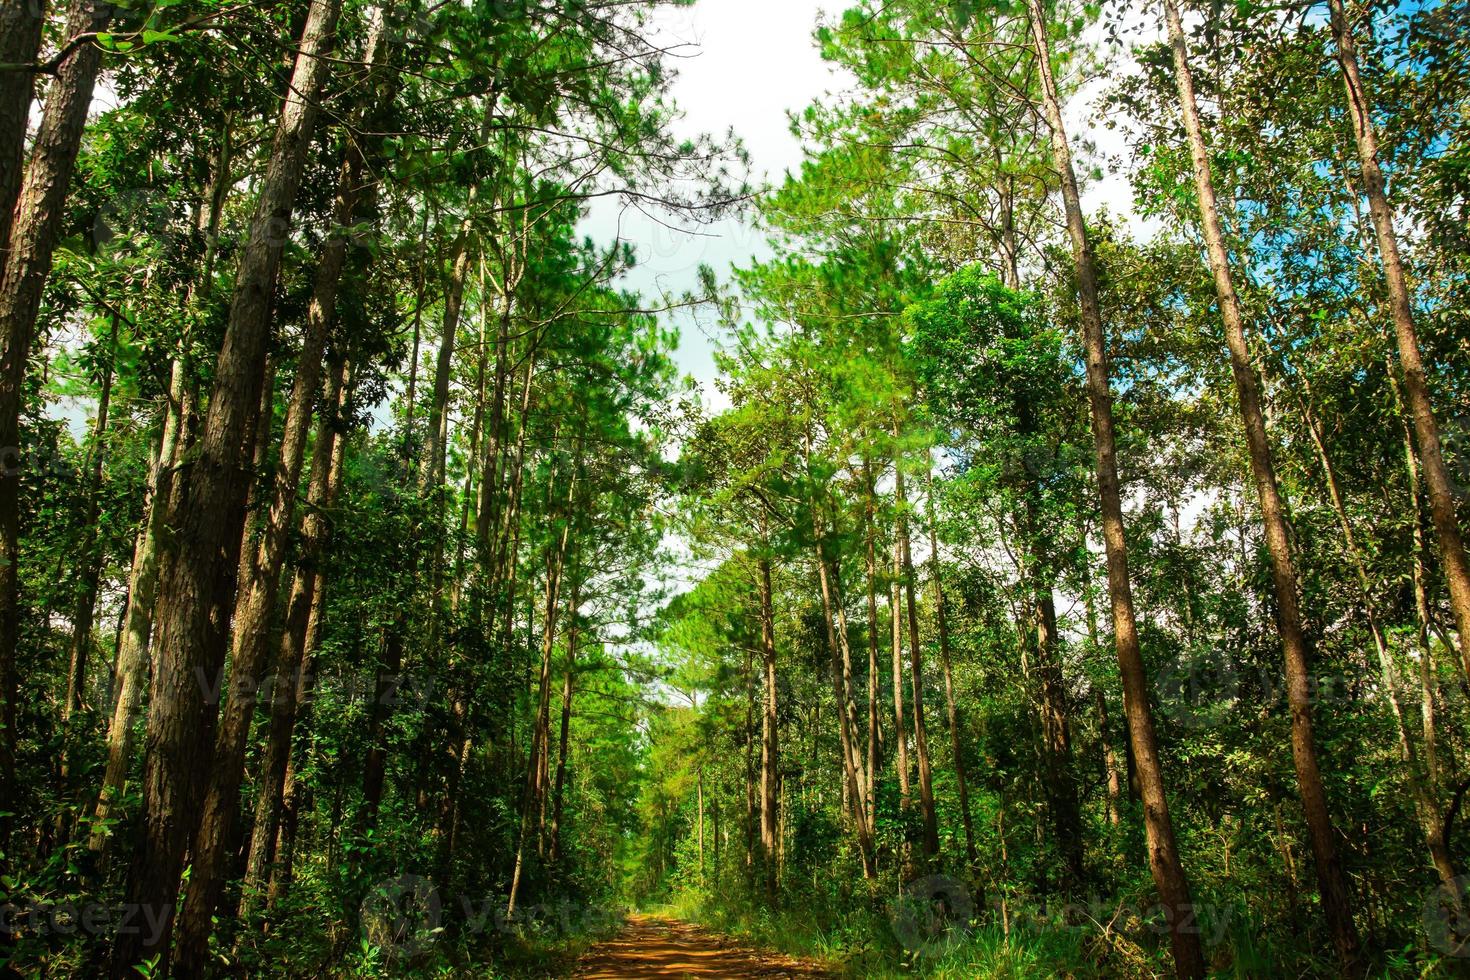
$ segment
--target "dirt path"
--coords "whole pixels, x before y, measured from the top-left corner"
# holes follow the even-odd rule
[[[755,951],[737,945],[730,939],[680,921],[634,915],[630,917],[622,932],[588,951],[579,964],[574,976],[583,980],[622,980],[626,978],[698,978],[704,980],[731,978],[830,978],[834,976],[818,967],[779,954]]]

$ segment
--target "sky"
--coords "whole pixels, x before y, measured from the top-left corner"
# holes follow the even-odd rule
[[[800,145],[788,130],[787,114],[845,86],[842,78],[820,59],[811,36],[822,8],[841,10],[840,0],[700,0],[691,7],[660,9],[653,23],[655,43],[680,46],[669,61],[676,73],[671,96],[684,115],[674,129],[677,137],[722,136],[733,130],[751,157],[751,185],[777,183],[802,160]],[[730,266],[771,254],[762,236],[740,217],[727,217],[714,224],[679,230],[607,198],[598,200],[584,224],[585,233],[602,242],[618,235],[634,244],[640,261],[621,283],[650,297],[694,289],[699,265],[708,264],[725,280]],[[701,384],[708,405],[721,402],[710,385],[716,373],[713,358],[716,327],[710,310],[691,310],[674,315],[682,337],[675,359],[681,371]]]
[[[789,130],[788,115],[827,95],[842,95],[849,78],[821,60],[811,34],[823,14],[834,16],[850,4],[844,0],[699,0],[691,7],[660,9],[652,25],[657,43],[680,46],[670,61],[677,74],[670,94],[684,115],[675,128],[678,137],[738,135],[751,158],[751,184],[776,183],[802,162],[801,145]],[[708,263],[724,281],[732,264],[743,265],[772,253],[762,235],[740,216],[681,231],[609,198],[599,199],[582,225],[584,233],[603,243],[619,237],[634,244],[640,262],[620,283],[650,299],[667,292],[677,295],[696,286],[697,267]],[[1094,146],[1093,159],[1104,166],[1104,178],[1085,187],[1084,206],[1091,213],[1102,207],[1129,223],[1137,223],[1127,178],[1109,171],[1106,160],[1124,149],[1121,133],[1094,124],[1094,105],[1102,86],[1089,84],[1069,103],[1067,125],[1075,143]],[[672,319],[681,333],[675,359],[681,371],[700,385],[707,408],[722,408],[725,400],[711,385],[717,373],[713,358],[719,332],[710,309],[677,312]],[[1152,19],[1139,15],[1133,25],[1147,31]]]

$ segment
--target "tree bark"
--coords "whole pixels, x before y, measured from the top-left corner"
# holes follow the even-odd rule
[[[122,793],[133,756],[136,727],[149,674],[149,647],[153,628],[157,588],[167,548],[166,526],[173,504],[174,476],[186,447],[185,430],[194,409],[195,392],[189,380],[183,347],[172,360],[169,387],[163,413],[158,456],[149,479],[145,521],[136,539],[123,618],[124,629],[119,639],[114,676],[115,697],[108,734],[108,759],[95,810],[89,849],[96,853],[103,853],[111,836],[107,824],[116,797]],[[213,277],[221,217],[233,164],[233,131],[228,115],[221,131],[205,206],[201,208],[199,226],[205,237],[204,255],[186,306],[191,306],[200,293],[208,290]]]
[[[482,474],[475,530],[476,537],[491,569],[496,566],[490,540],[490,530],[499,526],[500,511],[501,459],[504,453],[504,436],[506,397],[510,379],[510,335],[512,298],[509,292],[509,274],[504,277],[507,284],[502,288],[501,305],[495,344],[496,349],[490,418],[483,442],[481,469]]]
[[[1372,100],[1359,71],[1354,34],[1341,0],[1329,0],[1330,20],[1336,43],[1361,169],[1361,178],[1376,236],[1394,324],[1405,395],[1415,431],[1431,515],[1439,543],[1440,555],[1459,639],[1461,662],[1466,678],[1470,681],[1470,567],[1458,525],[1453,487],[1444,462],[1439,427],[1434,413],[1407,282],[1394,225],[1394,211],[1386,196],[1385,180],[1378,160],[1377,136],[1372,120]]]
[[[24,468],[19,425],[25,397],[25,379],[44,287],[66,215],[65,205],[101,60],[101,50],[93,44],[78,46],[62,62],[48,91],[46,107],[17,193],[5,186],[16,182],[10,164],[18,164],[30,102],[31,78],[0,80],[0,112],[7,113],[0,121],[19,125],[19,133],[0,129],[18,145],[0,146],[0,194],[13,198],[13,212],[7,209],[8,237],[0,241],[4,248],[0,276],[0,788],[9,799],[14,783],[18,681],[16,658],[20,627],[19,567],[20,537],[19,491]],[[0,26],[7,29],[0,44],[24,56],[40,26],[40,10],[10,11],[16,0],[8,0]],[[66,32],[71,36],[104,29],[114,9],[106,0],[72,0],[68,11]],[[0,197],[0,206],[12,203]]]
[[[386,783],[386,768],[388,756],[386,725],[390,718],[394,694],[400,682],[404,648],[404,622],[396,618],[383,629],[382,656],[375,673],[372,700],[368,707],[369,718],[366,739],[369,747],[363,766],[362,786],[363,804],[363,826],[370,830],[376,827]]]
[[[876,508],[876,487],[871,462],[864,460],[864,474],[866,479],[864,513],[864,538],[868,625],[868,735],[867,752],[868,790],[866,799],[867,817],[870,825],[876,826],[876,812],[879,765],[879,703],[880,699],[878,666],[879,648],[879,619],[877,601],[877,571],[875,514]]]
[[[751,647],[746,643],[742,679],[745,688],[744,751],[745,821],[745,868],[748,887],[753,891],[754,886],[756,844],[759,819],[757,815],[756,766],[754,756],[755,675]]]
[[[300,728],[304,711],[310,707],[308,699],[313,681],[316,652],[320,649],[326,607],[327,581],[322,570],[317,570],[313,587],[306,591],[305,624],[302,632],[294,603],[286,624],[292,644],[300,647],[299,660],[301,667],[296,677],[295,698],[296,714],[295,727]],[[295,765],[296,756],[288,746],[286,768],[281,797],[280,827],[274,850],[267,857],[275,861],[268,892],[268,901],[274,905],[286,896],[293,880],[294,842],[299,826],[299,813],[307,791],[296,778]],[[348,440],[347,430],[339,430],[333,445],[324,501],[318,512],[323,521],[320,532],[314,531],[308,545],[320,534],[321,543],[316,553],[324,556],[330,543],[331,519],[343,477]],[[351,403],[356,380],[348,363],[339,406]]]
[[[555,639],[561,577],[565,564],[572,522],[571,509],[576,492],[581,461],[581,449],[579,444],[577,459],[569,476],[566,506],[562,514],[563,524],[554,555],[548,563],[541,664],[538,682],[538,704],[524,792],[520,831],[506,914],[508,919],[514,916],[523,871],[527,838],[532,834],[532,821],[544,789],[541,782],[542,754],[548,749],[551,660]]]
[[[436,363],[434,386],[428,419],[427,442],[421,466],[420,491],[426,493],[439,487],[443,480],[448,429],[448,401],[451,371],[463,301],[465,284],[471,259],[469,250],[470,220],[466,216],[455,244],[455,253],[445,294],[440,343]]]
[[[889,583],[892,675],[892,694],[894,709],[894,741],[896,749],[895,762],[900,790],[900,810],[905,814],[909,808],[911,799],[910,769],[908,755],[908,736],[903,689],[903,633],[901,600],[902,562],[901,550],[895,534],[892,550],[891,578]],[[903,846],[907,853],[907,840]],[[909,860],[905,852],[905,863]]]
[[[1415,604],[1416,620],[1415,643],[1419,657],[1419,674],[1421,690],[1421,722],[1423,734],[1425,771],[1430,793],[1438,799],[1441,781],[1435,702],[1438,685],[1430,636],[1431,614],[1429,605],[1425,556],[1426,552],[1420,501],[1421,497],[1418,461],[1409,422],[1399,412],[1412,511],[1412,543],[1413,551],[1411,575]]]
[[[271,680],[271,708],[267,739],[260,760],[257,797],[240,912],[242,920],[249,916],[266,881],[279,826],[285,777],[299,705],[310,681],[304,668],[308,622],[316,595],[321,587],[321,570],[330,531],[329,517],[340,475],[345,436],[338,433],[345,404],[347,363],[342,358],[329,373],[316,435],[305,516],[301,519],[301,551],[286,607],[286,614]]]
[[[923,700],[923,659],[914,587],[915,577],[912,561],[904,477],[901,458],[895,462],[895,497],[897,512],[897,530],[907,608],[916,754],[919,782],[921,814],[923,825],[923,853],[926,861],[933,861],[939,854],[939,839]]]
[[[1110,735],[1106,699],[1103,689],[1099,686],[1095,688],[1095,694],[1099,731],[1099,736],[1103,757],[1107,794],[1107,807],[1106,814],[1109,825],[1115,828],[1119,827],[1121,822],[1120,804],[1122,779],[1113,742]]]
[[[1042,737],[1043,787],[1055,841],[1064,861],[1060,885],[1063,892],[1070,892],[1080,885],[1085,875],[1083,829],[1079,790],[1074,766],[1071,729],[1071,711],[1058,645],[1054,592],[1054,575],[1042,506],[1040,482],[1035,474],[1027,473],[1022,491],[1025,519],[1022,578],[1028,591],[1026,627],[1034,638],[1035,674],[1039,684],[1039,710]],[[1027,439],[1035,436],[1037,430],[1033,408],[1027,400],[1017,398],[1015,404],[1018,434]]]
[[[248,444],[250,459],[245,474],[247,486],[235,578],[236,587],[243,588],[247,586],[252,576],[257,547],[263,528],[262,511],[265,507],[262,498],[270,468],[270,460],[275,419],[277,363],[273,356],[267,355],[262,381],[259,390],[259,400],[253,416],[253,433]]]
[[[217,705],[207,688],[220,686],[226,639],[225,619],[231,603],[246,484],[240,452],[260,393],[270,333],[270,307],[276,276],[317,115],[317,99],[331,67],[327,59],[340,8],[339,0],[312,0],[239,270],[200,449],[187,477],[188,489],[175,518],[180,544],[161,586],[159,604],[159,665],[151,686],[147,744],[144,835],[128,886],[129,908],[150,910],[162,928],[120,933],[114,949],[113,976],[129,976],[136,965],[157,954],[166,965],[183,858],[197,820],[212,749],[212,731]]]
[[[1078,786],[1073,764],[1070,709],[1059,654],[1055,604],[1050,583],[1041,581],[1044,576],[1033,573],[1033,609],[1037,675],[1040,685],[1040,708],[1045,765],[1044,779],[1048,808],[1056,841],[1064,860],[1061,890],[1068,893],[1082,884],[1085,875],[1082,819]]]
[[[78,552],[77,586],[75,596],[67,685],[62,715],[63,726],[69,726],[73,715],[84,706],[87,668],[92,645],[92,631],[103,556],[98,545],[98,522],[104,462],[104,444],[108,426],[119,318],[114,314],[110,333],[109,348],[104,365],[89,454],[82,542]]]
[[[248,737],[265,668],[269,665],[270,630],[274,622],[287,534],[296,510],[297,493],[314,408],[320,394],[323,356],[335,317],[336,303],[348,255],[349,233],[360,209],[373,210],[377,181],[363,185],[364,156],[357,138],[346,139],[332,214],[333,231],[322,245],[282,435],[281,446],[264,523],[246,576],[240,583],[233,619],[230,690],[218,732],[199,828],[193,844],[190,880],[180,919],[173,969],[182,976],[197,976],[205,971],[211,922],[223,890],[228,858],[235,848],[235,826]],[[370,68],[381,67],[383,26],[379,20],[365,58]],[[335,411],[336,391],[321,402],[324,418]],[[391,95],[369,85],[367,90],[379,99],[391,99]]]
[[[487,464],[492,467],[495,461],[493,452],[487,444],[482,455],[481,445],[488,437],[485,428],[485,407],[488,359],[485,330],[487,295],[482,261],[480,280],[479,342],[477,346],[474,409],[469,429],[470,440],[460,514],[457,524],[458,531],[454,567],[451,577],[449,608],[451,614],[459,608],[464,581],[464,566],[466,558],[465,539],[474,531],[477,546],[479,542],[478,532],[483,520],[487,483]],[[484,568],[485,548],[477,547],[478,560],[476,568]],[[477,618],[482,612],[482,597],[477,597],[473,611]],[[439,618],[436,614],[433,629],[436,636],[439,628]]]
[[[569,595],[567,610],[567,652],[562,697],[557,765],[554,787],[554,800],[551,831],[551,863],[556,866],[562,859],[562,836],[564,812],[564,799],[568,769],[569,737],[575,681],[577,646],[580,625],[578,618],[580,582],[574,579]]]
[[[135,542],[121,634],[118,641],[111,720],[107,738],[107,760],[102,786],[96,803],[88,845],[92,853],[103,854],[112,833],[107,822],[111,817],[114,803],[123,790],[131,762],[135,728],[142,705],[142,694],[148,678],[148,646],[152,630],[154,601],[161,557],[160,553],[174,468],[178,460],[182,401],[185,397],[185,367],[181,358],[173,360],[170,387],[165,405],[157,452],[149,482],[145,508],[147,516]]]
[[[977,857],[969,799],[967,771],[963,756],[959,717],[954,689],[951,652],[936,523],[932,476],[931,472],[926,475],[928,487],[930,559],[936,622],[942,671],[944,680],[948,724],[959,805],[966,846],[967,868],[976,865]]]
[[[761,788],[761,843],[765,888],[768,901],[775,903],[778,889],[776,854],[778,838],[778,690],[770,557],[762,550],[758,558],[759,598],[761,610],[761,647],[765,694],[762,721]],[[765,548],[767,543],[763,540],[760,547]]]
[[[849,794],[849,802],[864,867],[865,878],[872,880],[876,875],[873,828],[868,822],[866,810],[862,803],[864,792],[857,759],[848,704],[850,696],[843,678],[843,656],[837,629],[833,624],[834,615],[841,617],[840,601],[836,595],[822,544],[823,536],[820,519],[815,516],[814,501],[814,553],[822,599],[825,632],[830,654],[835,708],[839,722],[839,746],[845,791]]]
[[[34,91],[34,74],[29,70],[0,71],[0,269],[8,252],[16,201],[23,182],[25,143]],[[0,4],[0,64],[22,65],[34,63],[38,56],[45,16],[45,0],[3,0]]]
[[[1420,759],[1410,736],[1402,705],[1403,697],[1401,680],[1379,616],[1365,562],[1347,512],[1335,470],[1320,427],[1309,403],[1298,399],[1322,468],[1329,501],[1337,518],[1348,557],[1353,566],[1366,620],[1378,659],[1384,694],[1394,721],[1397,744],[1404,773],[1432,862],[1448,894],[1457,896],[1456,871],[1444,834],[1443,816],[1436,800],[1420,771]]]
[[[1203,978],[1205,967],[1188,882],[1181,862],[1170,817],[1148,695],[1148,683],[1139,646],[1129,575],[1116,456],[1116,446],[1104,331],[1099,307],[1096,265],[1082,213],[1078,189],[1052,67],[1043,0],[1027,0],[1043,91],[1044,113],[1051,132],[1055,168],[1059,174],[1074,262],[1087,368],[1087,387],[1092,416],[1100,502],[1116,646],[1132,745],[1140,773],[1150,867],[1166,915],[1177,975],[1183,978]]]
[[[1259,383],[1251,360],[1220,221],[1208,156],[1198,112],[1182,24],[1176,0],[1163,0],[1183,118],[1190,148],[1203,230],[1227,343],[1271,565],[1278,626],[1281,636],[1292,725],[1292,747],[1298,784],[1315,859],[1322,905],[1340,962],[1349,973],[1361,971],[1361,947],[1353,919],[1351,894],[1336,846],[1336,836],[1319,767],[1312,715],[1312,682],[1308,641],[1298,603],[1298,583],[1289,537],[1287,518],[1264,420]]]

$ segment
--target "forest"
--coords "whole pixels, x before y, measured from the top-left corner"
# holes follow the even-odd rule
[[[724,0],[0,0],[0,975],[18,977],[1457,977],[1470,966],[1470,569],[1462,529],[1470,508],[1470,5],[1439,0],[833,0],[806,28],[834,83],[786,118],[800,163],[768,175],[735,130],[691,133],[675,90],[690,49],[658,28],[670,11]],[[691,236],[744,227],[752,247],[728,268],[691,260],[685,283],[635,287],[641,244],[608,211]],[[691,340],[714,337],[710,384],[689,374]],[[779,89],[784,65],[750,50],[746,69]],[[738,103],[752,79],[729,77],[721,97]]]

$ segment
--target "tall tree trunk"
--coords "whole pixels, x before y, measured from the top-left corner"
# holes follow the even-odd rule
[[[478,530],[481,524],[488,480],[494,477],[487,472],[486,462],[493,466],[494,458],[488,444],[482,456],[481,444],[489,438],[485,428],[485,407],[488,359],[485,324],[487,300],[482,263],[480,289],[479,334],[476,357],[476,375],[474,408],[469,430],[470,441],[466,461],[466,472],[459,519],[453,572],[451,576],[449,608],[451,615],[459,606],[464,580],[466,554],[465,539],[473,530],[478,545]],[[436,615],[433,620],[434,635],[438,634],[440,618]],[[477,617],[482,610],[482,602],[477,599],[474,610]],[[477,550],[481,558],[477,565],[483,567],[484,548]]]
[[[557,764],[554,788],[554,800],[551,831],[551,864],[558,865],[562,859],[562,833],[564,825],[564,800],[568,767],[569,737],[575,681],[577,646],[580,624],[578,619],[580,580],[574,579],[569,595],[567,610],[567,647],[566,664],[562,695]]]
[[[921,814],[923,823],[923,851],[926,861],[932,861],[938,856],[939,848],[938,830],[932,781],[932,772],[923,702],[923,659],[914,586],[915,578],[911,554],[909,527],[902,460],[900,456],[895,462],[895,497],[897,513],[897,531],[907,608],[916,754],[919,780]],[[895,436],[900,435],[895,427]]]
[[[1182,113],[1190,147],[1204,235],[1226,337],[1271,564],[1292,723],[1292,746],[1298,785],[1315,859],[1323,908],[1341,964],[1352,973],[1361,969],[1361,949],[1352,914],[1352,898],[1337,849],[1336,838],[1318,761],[1312,718],[1312,685],[1308,642],[1298,604],[1297,581],[1286,518],[1264,420],[1259,385],[1250,357],[1219,216],[1206,146],[1198,113],[1184,34],[1176,0],[1164,0]]]
[[[495,344],[496,350],[489,423],[484,437],[481,467],[480,499],[476,519],[475,532],[482,554],[489,554],[491,528],[499,527],[499,493],[502,475],[500,470],[501,460],[504,452],[503,431],[505,424],[506,397],[510,371],[509,363],[511,312],[511,297],[503,294]]]
[[[572,505],[576,494],[581,463],[581,447],[579,442],[577,459],[569,476],[566,504],[562,514],[563,524],[555,552],[548,562],[541,664],[538,682],[538,704],[523,800],[520,831],[506,913],[508,919],[514,916],[523,869],[527,839],[532,833],[532,822],[544,790],[541,779],[543,770],[542,755],[548,749],[551,660],[555,640],[561,576],[565,565],[572,523]]]
[[[967,771],[963,756],[959,717],[954,690],[951,651],[937,531],[937,515],[934,502],[932,472],[926,474],[929,515],[928,526],[930,545],[930,560],[936,622],[942,671],[944,680],[947,716],[957,791],[966,846],[967,867],[974,867],[977,857],[969,799]]]
[[[15,204],[2,221],[10,223],[0,272],[0,787],[10,799],[14,781],[18,684],[16,657],[20,626],[19,569],[20,529],[19,492],[24,466],[20,434],[20,416],[24,408],[25,378],[43,292],[66,215],[65,204],[101,60],[101,51],[95,44],[82,44],[64,58],[48,90],[45,109],[17,195],[7,186],[15,182],[9,166],[18,163],[19,146],[0,147],[0,205]],[[19,133],[5,129],[3,140],[23,145],[31,82],[30,72],[15,72],[25,79],[0,79],[1,121],[19,125]],[[28,0],[7,0],[0,26],[7,28],[0,45],[24,58],[31,47],[32,34],[39,31],[40,10],[12,11],[12,6],[30,6]],[[72,0],[67,14],[67,37],[104,29],[114,8],[107,0]]]
[[[404,472],[408,472],[412,454],[420,354],[422,335],[423,310],[427,295],[427,271],[430,261],[428,254],[430,207],[425,207],[420,234],[420,245],[417,258],[418,272],[415,289],[415,300],[409,370],[405,399],[405,418],[401,451],[404,464]],[[437,254],[433,260],[436,267],[440,261]]]
[[[509,465],[509,485],[497,542],[494,546],[494,557],[489,563],[491,570],[487,592],[497,598],[497,587],[504,585],[504,623],[500,641],[503,649],[509,649],[512,636],[513,612],[516,593],[520,536],[520,506],[524,484],[526,443],[532,402],[537,352],[534,339],[527,355],[520,395],[520,408],[515,447]]]
[[[864,536],[868,626],[868,733],[867,752],[868,790],[866,799],[867,817],[870,825],[876,826],[877,791],[879,767],[879,681],[878,668],[879,646],[879,618],[877,600],[876,513],[876,483],[870,461],[864,460],[864,473],[866,481],[864,511]]]
[[[166,963],[183,858],[197,821],[212,750],[212,728],[218,705],[200,685],[219,682],[226,642],[225,621],[230,604],[246,486],[241,450],[261,388],[270,332],[270,308],[277,270],[317,115],[317,99],[331,67],[327,58],[340,8],[339,0],[313,0],[306,20],[248,238],[244,248],[200,449],[187,477],[188,490],[175,517],[180,546],[161,585],[159,603],[159,665],[151,686],[147,742],[144,837],[129,881],[129,908],[151,910],[162,927],[120,934],[114,948],[113,975],[120,978],[132,974],[134,966],[156,954]]]
[[[309,794],[309,788],[296,779],[296,756],[289,747],[280,805],[280,827],[274,850],[267,857],[275,861],[267,897],[272,905],[281,902],[288,893],[294,877],[295,838],[299,828],[299,816],[304,800]],[[295,697],[296,713],[295,728],[302,728],[302,713],[310,707],[308,697],[314,677],[316,652],[320,649],[326,605],[327,578],[318,570],[312,587],[308,592],[304,632],[300,632],[299,619],[289,615],[286,624],[291,644],[299,646],[301,667],[296,677]],[[331,519],[343,478],[348,439],[347,430],[339,430],[333,445],[324,501],[317,513],[322,516],[321,543],[315,554],[324,556],[330,543]],[[339,405],[344,406],[353,400],[356,380],[348,364]],[[339,426],[344,412],[339,408]]]
[[[369,748],[363,766],[362,786],[363,804],[363,826],[370,830],[376,827],[386,783],[386,767],[388,756],[388,742],[387,723],[390,717],[393,698],[401,677],[404,648],[404,622],[396,616],[383,630],[382,656],[376,670],[366,738]]]
[[[1124,706],[1143,790],[1146,833],[1151,870],[1169,926],[1176,973],[1183,978],[1203,978],[1205,967],[1188,882],[1181,862],[1170,817],[1148,695],[1148,682],[1139,647],[1129,576],[1116,457],[1116,447],[1104,333],[1098,302],[1097,272],[1082,213],[1079,193],[1052,68],[1043,0],[1027,0],[1043,91],[1044,113],[1051,132],[1055,168],[1059,174],[1073,253],[1087,367],[1087,386],[1092,415],[1100,501],[1116,646],[1125,699]]]
[[[149,478],[144,521],[135,543],[114,674],[115,697],[108,733],[108,759],[96,805],[88,847],[95,853],[103,853],[111,837],[107,822],[116,798],[122,793],[132,760],[137,724],[148,679],[149,647],[153,629],[157,588],[166,551],[166,524],[172,507],[175,470],[183,459],[185,429],[194,411],[195,391],[189,380],[182,346],[173,358],[156,462]],[[212,282],[222,213],[233,165],[233,127],[228,115],[221,130],[208,190],[198,224],[205,237],[204,255],[185,305],[191,307]]]
[[[748,887],[753,891],[754,886],[756,843],[758,832],[756,777],[754,724],[755,701],[755,677],[752,650],[746,644],[742,678],[745,691],[744,748],[745,821],[745,868]]]
[[[1036,648],[1036,672],[1040,686],[1040,707],[1045,765],[1044,778],[1046,796],[1056,842],[1065,862],[1059,885],[1064,893],[1079,887],[1085,876],[1082,820],[1079,793],[1073,762],[1070,709],[1058,647],[1059,639],[1054,600],[1050,583],[1039,581],[1045,577],[1033,571],[1033,622]]]
[[[761,644],[765,694],[762,722],[761,785],[761,842],[765,887],[768,901],[775,903],[778,889],[776,854],[778,835],[778,696],[771,567],[766,551],[767,543],[764,539],[760,546],[762,550],[758,558],[759,596],[761,611]]]
[[[428,419],[427,441],[420,472],[420,492],[436,492],[443,480],[448,430],[448,400],[453,358],[463,303],[465,285],[471,260],[469,245],[471,220],[466,216],[456,241],[454,257],[445,293],[440,342],[436,363],[433,392]]]
[[[8,252],[16,202],[22,185],[25,153],[25,143],[34,91],[35,74],[18,66],[34,64],[38,56],[45,16],[45,0],[0,0],[0,65],[15,66],[9,70],[0,70],[0,269]]]
[[[1109,728],[1109,719],[1105,694],[1099,685],[1095,691],[1099,736],[1103,757],[1107,796],[1106,816],[1110,826],[1117,828],[1121,822],[1120,803],[1122,778]]]
[[[839,722],[839,748],[844,787],[847,794],[864,868],[865,878],[872,880],[876,875],[873,828],[868,822],[866,810],[862,803],[864,792],[856,752],[851,714],[849,710],[850,693],[843,680],[843,655],[838,630],[834,625],[834,616],[841,617],[845,633],[845,624],[823,546],[823,533],[814,500],[813,504],[814,532],[814,556],[817,568],[822,601],[825,632],[830,654],[835,704]]]
[[[93,853],[104,853],[111,835],[109,823],[116,798],[122,793],[131,762],[135,728],[142,705],[142,695],[148,677],[148,646],[152,629],[154,601],[161,557],[160,552],[174,468],[178,459],[182,401],[185,397],[185,366],[181,358],[173,360],[170,385],[163,416],[158,446],[149,480],[145,507],[146,519],[136,538],[114,673],[114,696],[107,738],[107,760],[102,786],[95,806],[88,846]]]
[[[266,490],[266,480],[270,470],[270,460],[275,422],[277,362],[275,357],[268,355],[259,392],[259,401],[253,417],[253,435],[249,441],[250,459],[246,472],[247,488],[235,578],[236,587],[243,587],[251,580],[257,547],[263,527],[265,504],[262,497]]]
[[[1054,591],[1054,579],[1047,540],[1051,537],[1042,511],[1040,482],[1030,473],[1022,490],[1026,525],[1022,552],[1026,565],[1021,574],[1029,592],[1027,603],[1027,627],[1034,639],[1035,675],[1039,685],[1039,712],[1041,724],[1044,793],[1056,843],[1064,862],[1059,884],[1064,893],[1080,886],[1085,875],[1083,829],[1079,790],[1074,766],[1071,732],[1071,710],[1058,644]],[[1015,405],[1018,432],[1024,439],[1036,436],[1036,424],[1031,404],[1018,398]]]
[[[113,314],[108,351],[104,364],[87,465],[88,469],[83,522],[83,540],[77,552],[78,562],[67,684],[62,714],[63,727],[69,726],[73,715],[83,707],[88,663],[92,645],[92,631],[103,556],[99,543],[98,522],[104,462],[104,445],[108,426],[119,318]]]
[[[837,622],[836,634],[841,655],[841,708],[847,727],[854,777],[851,802],[854,810],[873,831],[873,825],[865,819],[864,802],[869,794],[870,774],[865,770],[864,758],[859,749],[857,740],[860,729],[853,693],[854,686],[852,656],[846,612],[841,580],[840,557],[835,557],[830,570],[832,593]]]
[[[1361,178],[1376,236],[1394,324],[1407,404],[1414,425],[1430,511],[1440,546],[1440,555],[1457,629],[1463,671],[1470,680],[1470,569],[1457,520],[1453,488],[1443,458],[1439,427],[1434,414],[1407,283],[1394,226],[1394,212],[1386,196],[1385,181],[1378,160],[1377,136],[1372,120],[1372,100],[1359,71],[1354,33],[1341,0],[1329,0],[1330,18],[1361,166]]]
[[[239,917],[246,920],[265,884],[279,826],[285,777],[300,700],[309,683],[304,666],[308,622],[316,595],[321,587],[321,569],[329,534],[328,517],[340,476],[345,436],[338,433],[345,404],[347,361],[341,358],[328,374],[322,412],[319,417],[309,484],[307,510],[301,521],[301,551],[287,602],[284,623],[271,680],[270,722],[260,762],[257,796]]]
[[[1441,772],[1438,748],[1435,702],[1438,685],[1430,637],[1431,619],[1427,585],[1426,548],[1420,502],[1421,498],[1419,468],[1411,430],[1408,421],[1400,410],[1400,420],[1412,510],[1412,541],[1413,549],[1411,577],[1415,602],[1416,620],[1415,642],[1420,662],[1421,708],[1421,722],[1423,731],[1425,772],[1431,795],[1438,799],[1441,781]],[[1392,365],[1389,365],[1389,378],[1392,383]],[[1394,388],[1397,402],[1397,384]]]
[[[298,486],[315,405],[320,395],[323,356],[332,323],[348,244],[345,230],[353,225],[358,208],[362,163],[355,140],[349,140],[340,172],[333,218],[334,232],[322,247],[288,406],[269,504],[246,579],[241,581],[234,612],[229,693],[219,728],[198,832],[193,844],[189,886],[180,918],[174,970],[185,977],[204,973],[211,922],[222,891],[228,857],[234,850],[234,828],[250,727],[266,667],[287,536],[295,511]],[[336,410],[333,402],[322,400],[324,417]]]
[[[263,673],[270,662],[269,647],[287,535],[293,517],[312,413],[319,395],[322,360],[335,315],[336,302],[348,256],[349,238],[359,210],[373,210],[377,181],[363,185],[364,145],[353,137],[344,144],[332,217],[333,232],[322,246],[283,431],[280,455],[258,543],[241,583],[235,607],[230,697],[216,739],[215,754],[198,834],[194,842],[191,878],[182,914],[175,968],[184,975],[197,975],[204,969],[212,917],[222,892],[228,857],[234,850],[234,827],[250,726]],[[380,16],[373,25],[366,52],[369,100],[378,106],[392,101],[392,87],[381,84],[385,22]],[[336,412],[341,379],[333,377],[321,409],[324,420]],[[358,108],[359,121],[371,110],[366,103]]]
[[[1116,828],[1121,824],[1121,803],[1123,776],[1112,737],[1105,692],[1099,684],[1094,687],[1100,746],[1102,751],[1107,794],[1106,814],[1109,825]],[[1089,569],[1082,586],[1082,593],[1090,650],[1101,651],[1096,606]],[[1077,543],[1085,550],[1086,544],[1085,523],[1079,510]]]
[[[1378,659],[1384,694],[1394,720],[1399,754],[1404,767],[1404,777],[1415,805],[1431,860],[1449,895],[1457,895],[1456,872],[1444,834],[1443,818],[1437,801],[1421,775],[1419,758],[1409,733],[1402,706],[1402,685],[1378,612],[1365,562],[1350,520],[1321,428],[1308,401],[1298,398],[1322,470],[1329,501],[1337,518],[1348,557],[1353,566],[1366,620]]]
[[[889,587],[891,640],[892,694],[894,710],[894,740],[896,748],[895,762],[900,790],[900,810],[907,813],[911,800],[910,772],[908,754],[908,730],[905,713],[903,674],[903,633],[901,600],[902,556],[896,534],[892,548],[892,565]],[[908,863],[908,843],[904,840],[904,864]]]

